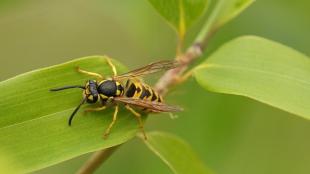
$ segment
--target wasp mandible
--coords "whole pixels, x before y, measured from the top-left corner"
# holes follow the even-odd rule
[[[100,74],[83,70],[78,67],[77,72],[88,75],[96,78],[96,80],[88,80],[84,86],[78,85],[66,86],[59,88],[50,89],[50,91],[57,91],[74,88],[79,88],[83,90],[83,97],[79,104],[72,113],[69,118],[68,125],[71,126],[72,120],[77,112],[84,103],[94,104],[96,103],[100,103],[100,107],[86,109],[85,112],[100,111],[106,109],[108,105],[113,104],[115,108],[112,121],[106,129],[104,133],[104,137],[106,139],[117,119],[117,115],[119,110],[119,103],[125,104],[125,108],[131,112],[137,119],[141,130],[146,140],[146,137],[140,113],[135,110],[134,107],[142,108],[142,111],[159,113],[160,112],[177,112],[183,110],[180,107],[168,105],[163,102],[162,96],[158,94],[155,90],[148,85],[140,81],[138,78],[145,75],[158,72],[162,70],[167,70],[175,68],[180,64],[176,61],[158,61],[120,75],[117,75],[117,69],[108,57],[106,60],[113,72],[113,76],[109,78],[105,78]],[[125,85],[122,84],[126,79]]]

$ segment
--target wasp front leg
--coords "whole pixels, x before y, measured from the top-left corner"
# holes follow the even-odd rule
[[[119,111],[119,106],[117,105],[116,104],[115,109],[113,116],[112,121],[109,125],[107,129],[105,131],[103,136],[105,140],[106,139],[110,133],[111,128],[112,128],[115,123],[117,119],[118,109]]]
[[[88,108],[84,110],[85,113],[90,112],[102,111],[103,110],[107,108],[105,105],[102,106],[94,108]]]
[[[141,118],[141,114],[137,112],[132,108],[128,105],[125,105],[125,108],[128,110],[137,118],[139,125],[140,128],[145,140],[147,140],[147,138],[146,134],[144,130],[144,126]]]
[[[111,59],[107,58],[106,59],[106,60],[108,64],[111,68],[113,73],[113,76],[117,76],[117,71],[115,66],[112,62]]]
[[[87,75],[91,76],[96,77],[96,78],[101,80],[105,78],[101,75],[97,73],[91,72],[84,70],[80,69],[80,67],[78,67],[76,68],[77,72]]]

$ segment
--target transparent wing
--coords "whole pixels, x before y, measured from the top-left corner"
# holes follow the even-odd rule
[[[124,79],[127,78],[132,78],[142,76],[149,74],[158,72],[162,70],[167,70],[172,69],[178,66],[179,66],[179,62],[174,60],[163,60],[165,61],[160,61],[149,64],[145,66],[128,72],[117,76],[114,76],[113,79],[118,80]]]
[[[183,110],[183,109],[177,106],[173,106],[158,102],[154,101],[143,100],[141,99],[136,99],[125,97],[115,97],[114,100],[120,102],[131,105],[135,106],[149,109],[154,112],[178,112]]]

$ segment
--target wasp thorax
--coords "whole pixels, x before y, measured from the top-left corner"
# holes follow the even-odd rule
[[[105,99],[111,97],[115,97],[120,96],[122,95],[124,90],[121,84],[118,82],[114,80],[104,80],[100,82],[97,89],[101,97],[101,98]]]
[[[84,94],[87,100],[85,100],[89,103],[95,103],[97,102],[99,98],[99,94],[97,90],[97,85],[96,81],[92,80],[90,80],[86,83],[85,88]]]

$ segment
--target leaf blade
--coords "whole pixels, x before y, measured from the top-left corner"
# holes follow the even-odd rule
[[[223,26],[223,25],[231,20],[241,13],[244,10],[252,4],[255,0],[223,0],[222,3],[220,2],[217,7],[219,11],[215,17],[215,22],[213,25],[217,27]]]
[[[167,133],[154,131],[147,134],[148,140],[144,141],[148,148],[158,156],[175,174],[190,174],[194,173],[199,174],[209,174],[212,172],[206,168],[202,162],[198,157],[193,151],[189,144],[188,144],[178,137]],[[143,140],[143,136],[139,136],[142,140]]]
[[[75,84],[83,85],[89,77],[78,73],[73,69],[77,66],[88,70],[105,74],[113,74],[108,66],[105,57],[99,56],[93,56],[74,60],[67,63],[37,70],[13,78],[0,83],[0,90],[3,91],[0,96],[3,100],[0,101],[0,143],[0,151],[4,153],[13,161],[12,166],[17,168],[22,173],[34,171],[86,153],[120,144],[125,142],[132,138],[138,130],[136,120],[127,112],[123,110],[120,113],[116,124],[107,140],[103,140],[103,133],[105,129],[111,121],[113,109],[109,109],[99,113],[92,113],[85,116],[80,111],[76,116],[72,126],[67,125],[69,116],[81,99],[81,92],[79,89],[57,92],[50,92],[49,89],[66,85]],[[124,71],[125,68],[115,61],[112,62],[116,64],[118,69]]]
[[[290,48],[275,42],[262,38],[251,36],[247,36],[238,38],[226,44],[213,54],[201,65],[194,69],[194,75],[198,83],[207,89],[215,92],[239,95],[245,96],[259,101],[294,114],[310,119],[310,71],[310,58]]]
[[[197,42],[202,42],[206,36],[211,35],[228,22],[236,17],[243,11],[252,4],[255,0],[219,0],[210,15],[197,38],[196,39]]]
[[[191,27],[194,22],[204,13],[207,8],[208,4],[208,0],[197,0],[193,1],[187,0],[148,0],[150,3],[161,16],[178,32],[180,36],[184,36],[184,35],[189,27]]]

